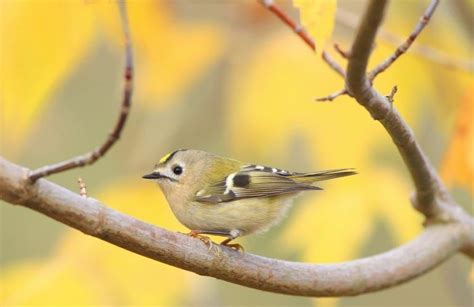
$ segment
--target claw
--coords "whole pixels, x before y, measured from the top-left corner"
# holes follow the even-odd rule
[[[200,230],[192,230],[188,233],[184,233],[187,235],[191,237],[196,238],[200,240],[207,246],[209,251],[213,251],[215,248],[216,255],[220,255],[222,251],[220,246],[224,246],[232,249],[239,252],[244,252],[244,249],[242,245],[235,243],[230,244],[229,242],[235,238],[229,238],[223,241],[219,244],[215,244],[210,238],[210,237],[202,235]]]
[[[186,234],[187,235],[191,237],[196,238],[202,241],[208,247],[209,251],[212,249],[213,243],[211,239],[207,236],[202,235],[198,232],[193,230]]]
[[[242,245],[235,243],[233,243],[229,244],[229,241],[225,240],[224,241],[220,243],[220,245],[228,247],[236,251],[244,253],[244,249]]]
[[[235,243],[236,244],[231,244],[225,245],[229,247],[230,247],[230,248],[242,253],[246,252],[245,251],[242,245]]]

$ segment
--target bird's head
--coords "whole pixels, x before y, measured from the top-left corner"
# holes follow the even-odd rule
[[[187,198],[196,193],[204,177],[209,164],[212,159],[212,155],[204,151],[187,149],[179,149],[163,156],[156,165],[151,173],[143,176],[142,178],[156,181],[169,201],[173,198],[178,197],[183,198]]]

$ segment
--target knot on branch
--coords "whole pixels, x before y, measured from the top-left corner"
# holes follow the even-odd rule
[[[83,164],[79,166],[91,165],[103,155],[100,150],[101,149],[97,149],[87,154],[87,155],[85,159],[81,159]]]
[[[363,90],[359,97],[360,98],[356,100],[367,109],[373,119],[380,122],[385,121],[388,117],[393,111],[393,107],[386,97],[381,96],[378,92],[374,91],[371,86],[366,86]]]
[[[24,175],[20,181],[18,188],[20,192],[16,192],[11,190],[5,195],[3,195],[0,199],[7,202],[18,205],[23,205],[27,204],[29,200],[31,200],[33,196],[29,189],[30,186],[36,182],[30,179],[31,170],[23,169]],[[2,180],[0,180],[0,184],[2,184]]]
[[[95,225],[92,227],[91,234],[92,235],[96,237],[102,237],[105,232],[106,226],[105,227],[107,214],[107,209],[106,207],[101,205],[98,214]]]

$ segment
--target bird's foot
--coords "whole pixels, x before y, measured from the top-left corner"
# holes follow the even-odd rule
[[[214,244],[210,237],[202,235],[199,231],[196,231],[192,230],[188,233],[185,234],[191,237],[196,238],[200,240],[207,246],[209,250],[212,250],[212,248]]]
[[[224,240],[224,241],[220,243],[220,245],[228,247],[236,251],[244,253],[244,249],[242,245],[235,243],[229,243],[229,241],[228,240]]]

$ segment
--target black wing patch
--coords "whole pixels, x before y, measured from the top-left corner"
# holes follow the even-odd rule
[[[233,186],[238,187],[244,188],[249,186],[250,182],[250,176],[248,173],[244,172],[240,173],[237,173],[233,178]]]

